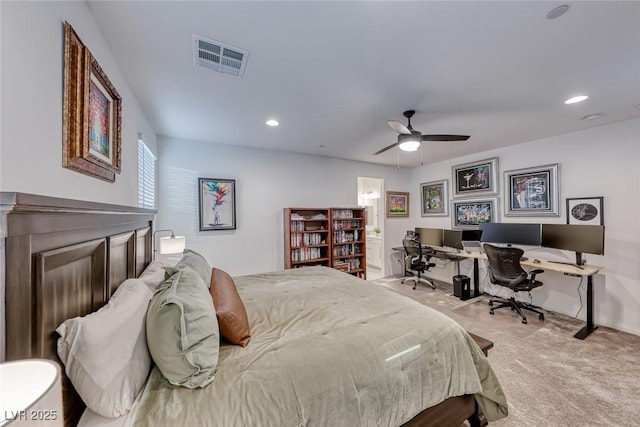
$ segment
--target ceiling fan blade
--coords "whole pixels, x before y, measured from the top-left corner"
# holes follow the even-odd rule
[[[466,135],[455,135],[447,134],[445,135],[422,135],[422,141],[440,141],[444,142],[451,141],[464,141],[468,140],[470,136]]]
[[[382,153],[398,145],[399,143],[400,142],[396,142],[374,153],[373,154],[373,155],[377,155]]]
[[[405,126],[399,122],[394,120],[390,121],[388,121],[388,125],[400,134],[411,134],[411,131]]]

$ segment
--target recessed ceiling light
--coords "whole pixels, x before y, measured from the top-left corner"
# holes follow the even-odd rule
[[[582,120],[594,120],[599,118],[603,115],[599,113],[593,113],[595,114],[590,114],[585,116],[580,119]]]
[[[585,95],[579,95],[581,96],[576,96],[568,99],[563,103],[567,104],[571,104],[580,102],[585,100],[589,97]]]
[[[269,120],[267,120],[266,123],[267,125],[272,127],[279,126],[279,122],[277,120],[271,119]]]
[[[564,4],[553,9],[546,15],[547,19],[553,19],[557,18],[561,16],[569,9],[569,5]]]

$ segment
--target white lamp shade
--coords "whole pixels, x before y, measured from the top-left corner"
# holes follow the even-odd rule
[[[417,151],[420,146],[420,142],[416,140],[409,140],[399,144],[399,148],[404,151]]]
[[[171,237],[164,237],[160,238],[159,252],[162,254],[168,254],[179,253],[183,252],[186,246],[186,240],[184,236],[173,236]]]
[[[0,404],[3,417],[0,418],[0,426],[10,423],[11,427],[16,426],[64,426],[60,369],[59,365],[50,360],[38,359],[19,360],[0,364]]]

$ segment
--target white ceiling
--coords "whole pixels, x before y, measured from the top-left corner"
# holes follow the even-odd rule
[[[397,135],[387,124],[388,119],[406,123],[402,111],[415,108],[412,126],[423,133],[451,133],[472,135],[467,142],[425,143],[423,155],[425,164],[640,116],[640,1],[569,1],[570,11],[555,20],[546,19],[547,12],[564,2],[530,1],[394,1],[296,1],[208,1],[192,2],[145,1],[89,1],[90,8],[146,115],[159,135],[218,143],[288,151],[385,164],[412,167],[420,165],[421,154],[390,150],[376,157],[371,154],[396,141]],[[239,79],[194,67],[192,41],[194,33],[250,52],[243,79]],[[590,97],[580,104],[564,105],[564,100],[579,93]],[[282,124],[277,128],[266,127],[265,120],[275,117]],[[603,114],[596,120],[580,120],[593,112]]]

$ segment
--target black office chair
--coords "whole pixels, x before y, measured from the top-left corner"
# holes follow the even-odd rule
[[[522,249],[513,247],[500,247],[487,244],[482,245],[489,261],[489,272],[490,282],[497,285],[510,288],[513,292],[512,296],[508,299],[502,298],[491,298],[489,302],[490,307],[490,314],[494,315],[494,310],[505,307],[509,307],[520,315],[522,319],[522,323],[527,324],[527,319],[523,313],[522,309],[528,310],[537,313],[540,320],[544,320],[544,314],[532,305],[515,299],[516,293],[522,291],[530,292],[533,289],[542,286],[542,282],[536,280],[536,275],[545,272],[541,269],[535,269],[527,273],[520,264],[520,260],[524,252]],[[494,303],[500,304],[494,307]]]
[[[410,238],[406,238],[402,240],[405,253],[405,268],[414,272],[415,272],[416,276],[412,276],[404,277],[401,283],[404,284],[406,280],[414,280],[414,284],[413,289],[416,289],[417,283],[422,281],[430,285],[435,290],[435,285],[430,281],[422,277],[420,274],[435,266],[435,264],[429,262],[431,257],[427,254],[423,254],[422,247],[419,241]]]

